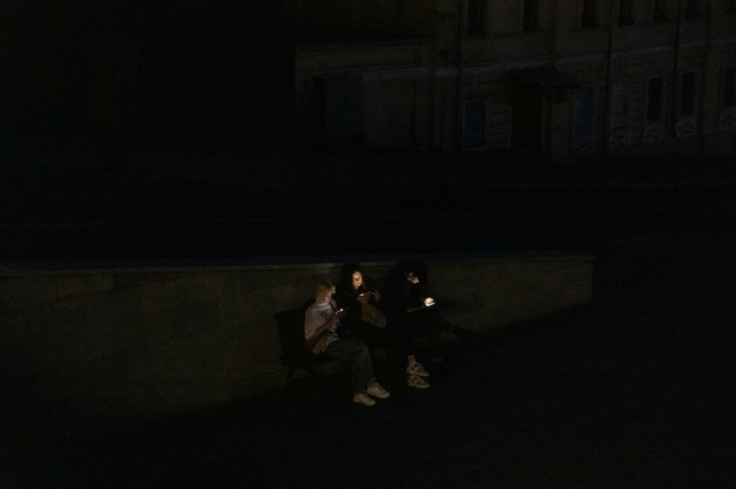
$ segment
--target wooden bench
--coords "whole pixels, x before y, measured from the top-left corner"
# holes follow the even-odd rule
[[[287,369],[287,384],[293,380],[295,372],[300,369],[315,377],[320,378],[340,372],[344,372],[344,362],[324,353],[316,355],[304,349],[304,330],[305,308],[302,307],[278,313],[274,315],[277,324],[281,351],[280,361]]]

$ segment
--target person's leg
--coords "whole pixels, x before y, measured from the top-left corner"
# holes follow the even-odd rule
[[[406,373],[410,375],[416,375],[422,377],[429,377],[429,373],[425,370],[422,364],[417,360],[415,354],[410,354],[412,355],[407,355],[407,362]]]
[[[390,398],[390,393],[383,388],[376,380],[374,374],[369,351],[366,345],[360,341],[349,339],[340,339],[329,344],[326,350],[327,353],[339,359],[351,362],[352,370],[353,401],[370,407],[376,403],[371,396],[382,399]]]
[[[411,324],[406,321],[397,321],[399,320],[389,323],[389,329],[393,332],[396,339],[396,347],[399,355],[402,356],[415,355],[413,341],[414,335],[411,329]]]
[[[460,336],[457,332],[458,328],[443,317],[439,313],[435,307],[418,311],[409,315],[413,324],[412,328],[417,336],[424,336],[429,340],[429,344],[428,348],[422,350],[422,357],[425,361],[434,364],[442,363],[444,356],[444,348],[448,337],[447,333],[450,332],[458,336]]]
[[[450,331],[453,329],[453,325],[447,320],[439,314],[437,306],[432,307],[434,308],[430,308],[419,311],[420,314],[422,314],[422,321],[427,324],[431,327],[437,330],[442,331]]]
[[[450,323],[445,321],[431,310],[421,310],[407,315],[405,324],[407,333],[410,337],[412,342],[412,349],[411,353],[414,353],[413,348],[413,339],[419,337],[423,337],[428,339],[430,343],[430,349],[423,351],[421,356],[426,359],[431,358],[435,355],[435,351],[442,342],[444,332],[448,331],[451,327]]]
[[[391,333],[385,328],[379,328],[372,324],[358,320],[351,324],[351,326],[355,339],[364,343],[368,346],[370,351],[372,351],[378,348],[391,348],[394,342]]]
[[[425,389],[429,387],[429,383],[423,378],[429,376],[422,364],[417,361],[414,340],[415,337],[425,335],[421,331],[421,322],[414,321],[412,317],[406,317],[405,320],[390,323],[395,327],[399,354],[406,357],[407,362],[406,366],[407,384],[411,387]]]
[[[419,311],[421,321],[431,328],[435,330],[437,335],[441,336],[441,332],[450,332],[460,338],[468,338],[473,336],[473,332],[469,330],[454,325],[449,321],[440,315],[439,311],[436,306],[432,308]]]
[[[351,378],[354,393],[365,392],[367,386],[375,382],[375,378],[369,351],[366,345],[360,341],[349,339],[339,339],[329,344],[325,351],[330,355],[341,360],[351,363]]]

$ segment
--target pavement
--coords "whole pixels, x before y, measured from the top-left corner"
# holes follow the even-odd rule
[[[9,446],[6,438],[0,462],[0,487],[15,488],[371,488],[679,488],[732,488],[736,479],[736,426],[733,416],[736,400],[736,253],[736,223],[730,202],[717,192],[724,179],[646,182],[650,191],[637,193],[629,180],[574,184],[581,174],[550,168],[546,171],[562,173],[553,188],[620,189],[608,195],[625,214],[621,202],[636,200],[628,220],[607,221],[595,241],[582,240],[596,252],[593,302],[585,307],[501,329],[493,327],[471,339],[448,344],[443,365],[429,365],[431,388],[421,392],[405,386],[402,371],[390,362],[375,360],[378,377],[393,396],[371,408],[352,404],[348,384],[339,378],[324,384],[305,377],[280,390],[209,409],[107,433],[83,433]],[[518,170],[496,169],[456,186],[464,192],[481,183],[485,194],[491,188],[520,192],[548,187],[551,180],[502,179]],[[164,179],[178,188],[226,190],[210,177],[164,178],[162,168],[150,177],[126,175],[119,197],[136,185],[156,180],[147,195],[154,196]],[[33,173],[34,182],[87,178],[120,184],[121,178],[87,172],[59,172]],[[666,214],[661,206],[642,206],[644,197],[664,188]],[[406,167],[403,183],[402,192],[415,187],[419,170]],[[4,231],[33,221],[5,212]],[[506,209],[518,218],[520,205],[535,205],[527,196]],[[173,192],[163,201],[174,202],[188,192]],[[690,195],[685,206],[675,206],[677,195]],[[559,206],[556,213],[535,212],[544,217],[566,215]],[[27,207],[39,212],[51,209],[47,204]],[[595,221],[574,221],[591,230]],[[47,214],[39,214],[36,223],[49,222]],[[221,169],[224,182],[236,178]],[[600,201],[591,201],[590,207],[601,211]],[[390,165],[386,161],[382,174],[388,178]],[[653,216],[672,218],[662,225]],[[333,181],[321,182],[320,189],[329,188]],[[121,266],[132,257],[120,254]],[[630,220],[643,212],[636,227]],[[447,189],[447,180],[433,183]],[[689,191],[701,187],[695,198]],[[75,215],[88,216],[89,208]],[[444,170],[435,165],[436,177]]]

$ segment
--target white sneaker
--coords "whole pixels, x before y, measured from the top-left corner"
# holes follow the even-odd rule
[[[422,364],[416,362],[408,365],[406,369],[406,373],[410,375],[416,375],[422,377],[429,377],[429,373],[425,371]]]
[[[371,406],[375,405],[376,401],[366,393],[363,392],[354,394],[353,398],[353,402],[367,406]]]
[[[417,375],[409,375],[407,382],[408,386],[420,389],[425,389],[430,387],[430,384],[423,379]]]
[[[367,393],[371,396],[381,399],[385,399],[390,397],[390,393],[382,386],[379,383],[375,382],[367,388]]]

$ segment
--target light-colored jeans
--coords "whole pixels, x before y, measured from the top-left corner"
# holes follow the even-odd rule
[[[340,360],[349,362],[351,365],[351,376],[353,391],[354,393],[365,392],[367,385],[372,384],[375,380],[372,363],[369,350],[365,344],[359,341],[351,339],[339,339],[328,344],[325,350],[326,353]]]

